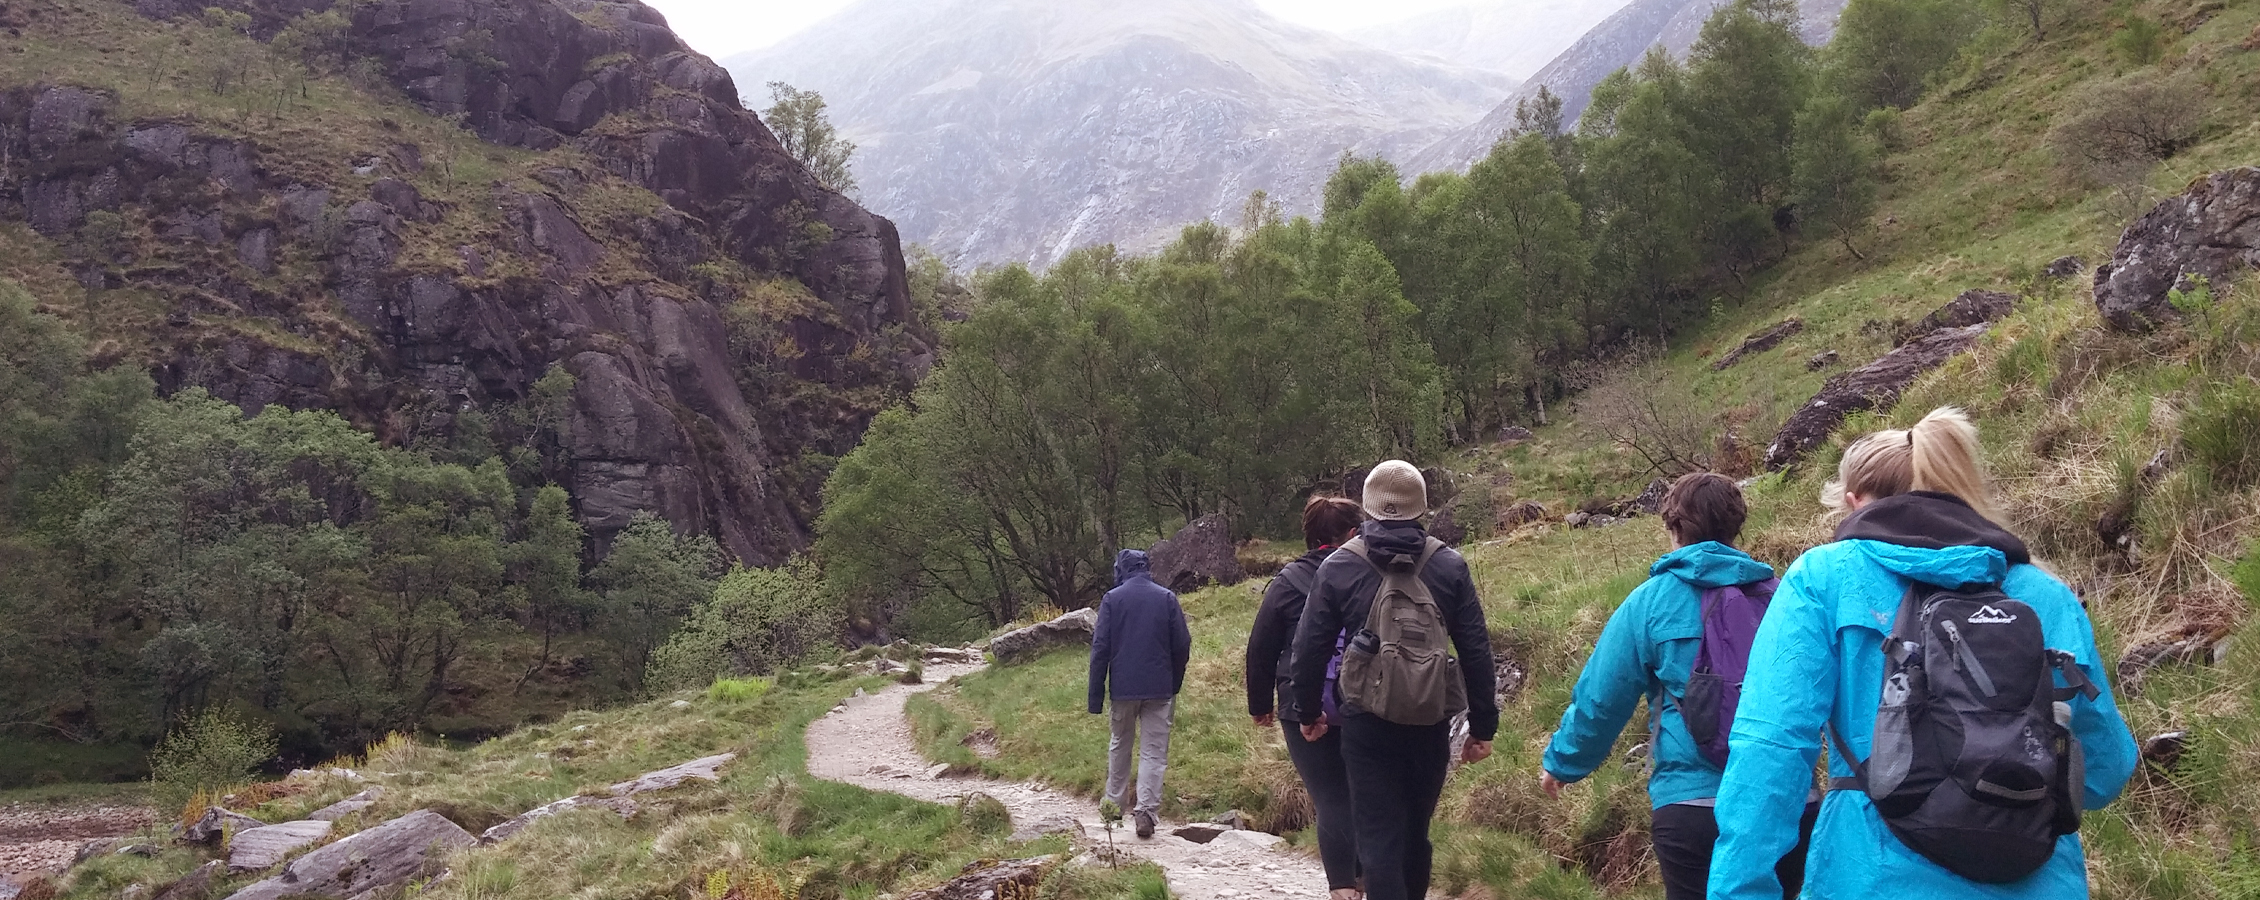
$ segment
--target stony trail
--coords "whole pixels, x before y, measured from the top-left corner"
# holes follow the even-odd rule
[[[0,877],[27,873],[60,871],[69,865],[77,851],[91,840],[126,836],[156,821],[154,811],[145,807],[99,802],[0,805]]]
[[[965,777],[928,777],[932,764],[916,750],[904,706],[911,695],[932,689],[950,678],[980,669],[979,665],[934,665],[925,668],[926,684],[891,686],[877,693],[848,699],[843,707],[813,722],[806,731],[810,772],[817,777],[937,803],[953,803],[974,791],[995,797],[1007,807],[1016,828],[1059,818],[1079,822],[1087,836],[1103,845],[1107,838],[1094,801],[1034,784]],[[1128,854],[1156,863],[1165,870],[1172,894],[1185,900],[1266,900],[1270,898],[1324,899],[1329,891],[1317,858],[1286,848],[1265,849],[1226,834],[1205,845],[1173,836],[1168,831],[1185,823],[1164,822],[1154,838],[1140,841],[1124,824],[1115,832],[1115,845]]]

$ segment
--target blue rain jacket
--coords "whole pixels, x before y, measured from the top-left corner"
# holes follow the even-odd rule
[[[1702,756],[1678,708],[1701,643],[1701,595],[1706,589],[1761,581],[1775,576],[1771,567],[1724,543],[1704,542],[1677,549],[1659,559],[1651,568],[1651,578],[1628,595],[1610,618],[1575,687],[1573,698],[1544,754],[1543,768],[1565,783],[1587,777],[1604,762],[1641,698],[1647,698],[1656,735],[1652,748],[1653,767],[1648,788],[1653,807],[1717,796],[1720,771]]]
[[[1833,721],[1861,760],[1868,758],[1885,662],[1880,648],[1910,579],[1937,585],[2002,582],[2006,592],[2041,614],[2048,646],[2073,654],[2086,676],[2102,693],[2094,700],[2074,699],[2071,730],[2086,752],[2085,808],[2097,809],[2116,799],[2138,759],[2131,734],[2115,707],[2089,620],[2074,594],[2060,582],[2033,564],[2010,565],[2002,551],[1981,545],[1925,549],[1871,540],[1845,540],[1812,549],[1790,568],[1756,638],[1716,809],[1721,834],[1714,857],[1708,895],[1713,900],[1775,900],[1782,896],[1773,866],[1794,845],[1825,723]],[[2079,900],[2089,896],[2079,836],[2066,835],[2044,868],[2020,882],[1994,886],[1962,879],[1909,849],[1890,833],[1864,792],[1829,791],[1813,834],[1803,898],[1870,900],[1877,897]],[[1831,777],[1854,774],[1843,761],[1831,758]]]
[[[1088,680],[1088,712],[1101,714],[1106,696],[1118,701],[1170,699],[1182,689],[1190,654],[1189,627],[1176,594],[1151,579],[1149,555],[1140,549],[1119,551],[1115,564],[1116,586],[1102,598],[1093,637]]]

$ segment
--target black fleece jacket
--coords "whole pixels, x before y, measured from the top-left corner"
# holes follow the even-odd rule
[[[1346,627],[1353,632],[1362,629],[1383,579],[1380,571],[1353,553],[1335,553],[1320,566],[1311,598],[1307,601],[1296,635],[1292,660],[1292,686],[1299,710],[1319,710],[1327,665],[1333,654],[1336,637]],[[1495,693],[1495,673],[1486,620],[1465,560],[1454,549],[1440,549],[1420,573],[1446,621],[1467,688],[1470,737],[1479,740],[1493,740],[1500,716]],[[1377,565],[1410,568],[1422,550],[1427,535],[1416,521],[1367,522],[1359,528]]]
[[[1249,714],[1256,717],[1277,712],[1278,719],[1291,722],[1306,722],[1294,700],[1290,676],[1290,653],[1308,596],[1290,583],[1289,572],[1299,571],[1313,576],[1310,582],[1315,590],[1315,572],[1336,548],[1330,546],[1312,550],[1286,565],[1268,586],[1254,621],[1245,658],[1245,679]]]

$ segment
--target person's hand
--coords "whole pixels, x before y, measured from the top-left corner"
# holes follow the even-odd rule
[[[1257,715],[1252,717],[1253,723],[1258,727],[1267,728],[1275,726],[1276,722],[1276,717],[1275,713],[1265,713],[1267,714]]]
[[[1558,800],[1563,783],[1549,772],[1542,772],[1540,782],[1541,789],[1551,800]]]
[[[1464,743],[1461,758],[1462,764],[1472,764],[1480,762],[1490,756],[1492,752],[1492,741],[1469,739]]]
[[[1324,721],[1313,723],[1307,723],[1301,726],[1301,733],[1306,742],[1315,742],[1323,738],[1330,728]]]

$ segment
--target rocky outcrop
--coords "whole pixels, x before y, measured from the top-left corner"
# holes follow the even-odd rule
[[[1740,362],[1745,357],[1772,349],[1804,329],[1805,324],[1800,318],[1792,317],[1750,336],[1740,345],[1712,364],[1712,371],[1722,371]]]
[[[303,158],[304,148],[224,135],[191,119],[122,119],[112,95],[67,85],[16,86],[0,94],[0,211],[12,209],[40,233],[75,248],[91,215],[118,211],[137,230],[115,251],[79,253],[71,273],[92,290],[135,289],[168,305],[142,346],[124,351],[147,362],[165,392],[197,386],[245,407],[334,408],[392,444],[446,439],[469,409],[496,423],[553,370],[574,375],[573,390],[543,425],[496,437],[541,450],[543,474],[573,491],[576,510],[600,547],[638,512],[657,512],[686,532],[708,533],[747,561],[776,562],[806,542],[817,484],[780,473],[805,453],[844,454],[879,406],[906,391],[932,362],[931,340],[911,310],[894,226],[816,181],[741,104],[729,73],[684,45],[649,6],[592,0],[376,0],[350,4],[348,44],[426,112],[459,120],[487,142],[548,153],[471,187],[424,164],[426,155],[491,153],[466,134],[467,147],[426,148],[391,137],[349,160]],[[145,16],[198,15],[211,4],[249,12],[262,35],[332,0],[139,0]],[[724,311],[757,287],[799,298],[770,311],[758,341],[731,342]]]
[[[1066,646],[1088,646],[1092,640],[1097,618],[1097,609],[1085,608],[1064,614],[1052,620],[1012,631],[994,638],[988,648],[1000,665],[1016,665],[1030,661],[1056,648]]]
[[[1825,441],[1850,413],[1874,409],[1889,409],[1916,378],[1973,347],[1990,325],[1975,324],[1962,327],[1942,329],[1898,348],[1864,367],[1831,377],[1815,397],[1787,419],[1766,452],[1763,464],[1771,470],[1791,465]]]
[[[2112,328],[2124,331],[2146,331],[2181,317],[2171,304],[2168,291],[2191,288],[2192,275],[2225,285],[2260,263],[2260,167],[2243,167],[2215,173],[2194,183],[2184,194],[2164,200],[2127,228],[2109,262],[2095,269],[2094,291],[2096,306]]]
[[[353,834],[295,859],[274,876],[248,886],[230,896],[235,900],[280,900],[287,897],[357,898],[398,886],[427,874],[452,850],[474,844],[476,839],[449,820],[429,810],[419,810],[371,829]]]
[[[177,838],[180,842],[194,844],[217,845],[225,834],[241,832],[267,826],[264,821],[217,807],[210,807],[194,822],[184,827],[177,827]]]
[[[1154,544],[1149,551],[1152,580],[1179,593],[1190,592],[1210,583],[1233,585],[1245,578],[1245,572],[1234,551],[1227,520],[1220,514],[1211,514],[1196,519],[1181,528],[1170,537]]]
[[[623,819],[631,818],[638,809],[633,800],[619,797],[595,797],[575,796],[552,802],[528,811],[487,829],[480,834],[478,839],[481,844],[490,844],[509,839],[542,819],[567,811],[584,808],[600,808],[612,812]]]
[[[1964,292],[1944,306],[1930,313],[1900,334],[1898,343],[1905,344],[1943,329],[1997,322],[2013,314],[2019,295],[1980,289],[1974,289]]]
[[[1033,897],[1045,876],[1058,862],[1058,856],[1008,860],[976,860],[967,864],[960,875],[941,886],[909,894],[906,900],[1005,900],[1009,898]]]
[[[333,822],[362,811],[374,805],[382,792],[380,788],[373,787],[308,814],[308,818],[312,820]]]

